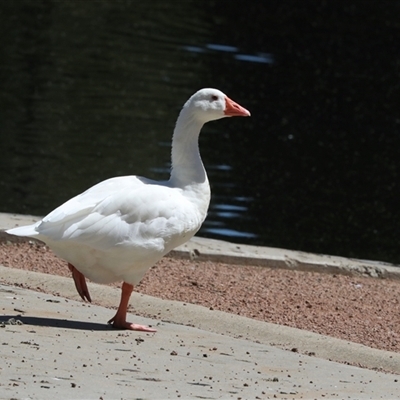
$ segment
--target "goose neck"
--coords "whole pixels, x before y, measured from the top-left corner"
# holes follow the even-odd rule
[[[177,121],[174,132],[172,141],[171,164],[171,182],[176,186],[184,187],[188,185],[206,183],[207,177],[201,158],[199,150],[198,141],[199,136],[203,123],[197,120],[194,115],[184,108],[181,112]]]

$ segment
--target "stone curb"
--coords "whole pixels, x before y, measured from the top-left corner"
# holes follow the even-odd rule
[[[273,268],[281,268],[286,269],[363,276],[386,279],[400,279],[400,267],[389,263],[367,260],[352,259],[343,257],[309,253],[276,248],[236,244],[218,240],[193,237],[190,241],[169,253],[173,257],[185,258],[189,257],[201,261],[209,260],[231,264],[242,265],[248,264]],[[38,221],[41,217],[26,215],[0,213],[0,229],[7,229],[17,226],[30,224]],[[0,231],[0,240],[19,240]]]

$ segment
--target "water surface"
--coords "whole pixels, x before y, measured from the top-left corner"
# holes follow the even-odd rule
[[[137,174],[164,180],[169,172],[171,135],[178,112],[189,96],[201,87],[217,87],[251,111],[252,118],[222,120],[206,125],[201,135],[200,146],[212,187],[212,200],[209,215],[199,235],[237,242],[396,262],[400,262],[398,193],[400,133],[399,98],[400,57],[398,52],[400,3],[356,0],[342,2],[312,1],[274,1],[249,3],[244,10],[242,2],[232,1],[229,7],[214,1],[186,1],[176,6],[162,1],[149,3],[135,1],[69,2],[20,0],[0,3],[0,29],[4,40],[0,50],[1,104],[0,133],[3,154],[0,160],[0,211],[44,215],[63,202],[101,180],[118,175]]]

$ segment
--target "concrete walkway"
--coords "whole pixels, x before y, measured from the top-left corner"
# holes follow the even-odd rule
[[[395,399],[400,397],[400,354],[372,349],[356,344],[300,330],[253,320],[188,304],[163,300],[134,293],[130,304],[151,318],[131,316],[131,321],[155,326],[159,331],[155,334],[119,331],[109,328],[105,323],[114,313],[108,306],[116,307],[119,300],[119,290],[97,284],[89,284],[91,294],[101,305],[91,305],[78,300],[72,279],[0,267],[0,338],[2,361],[0,365],[0,399],[102,399],[229,398],[253,399],[258,398],[313,399],[317,398],[364,399]],[[328,360],[344,361],[361,364],[368,368],[358,368]],[[194,240],[194,255],[206,257],[204,247],[200,251]],[[43,291],[43,293],[22,289],[27,283]],[[381,367],[394,373],[382,373],[367,369]],[[10,227],[0,218],[0,228]],[[378,269],[394,268],[386,265],[376,265]],[[57,297],[46,293],[59,293]],[[212,242],[202,244],[211,247]]]

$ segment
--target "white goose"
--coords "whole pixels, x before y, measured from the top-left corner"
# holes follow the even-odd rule
[[[121,300],[116,314],[109,322],[114,328],[154,332],[153,328],[127,322],[126,317],[129,300],[134,286],[138,284],[148,269],[172,249],[186,242],[198,231],[206,216],[210,198],[210,189],[207,176],[198,150],[198,136],[203,125],[207,122],[229,116],[250,116],[249,111],[234,102],[217,89],[202,89],[195,93],[185,104],[178,118],[172,140],[172,167],[170,180],[160,182],[137,176],[115,177],[102,182],[66,202],[35,224],[11,229],[6,232],[13,235],[33,237],[44,242],[60,257],[66,260],[72,273],[76,288],[83,300],[91,301],[85,277],[97,283],[109,283],[123,280]]]

